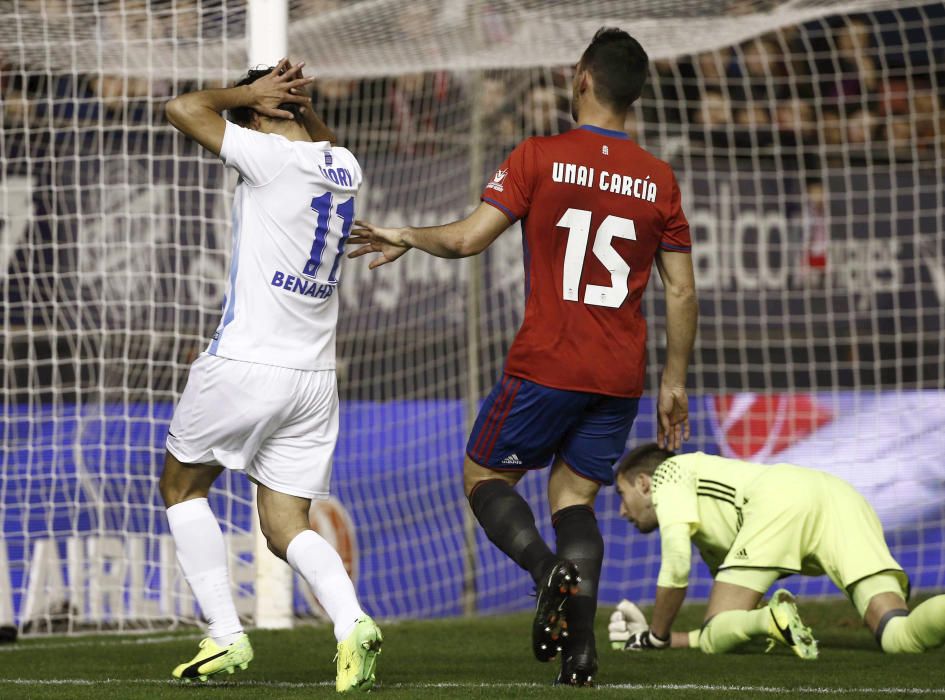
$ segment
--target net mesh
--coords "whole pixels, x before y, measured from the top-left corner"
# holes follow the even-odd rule
[[[571,67],[598,26],[623,25],[642,41],[653,59],[647,92],[627,119],[627,132],[676,169],[692,229],[702,319],[692,372],[693,448],[766,462],[789,461],[829,470],[851,481],[877,508],[894,552],[919,588],[945,588],[942,454],[945,450],[945,199],[940,184],[945,132],[942,102],[945,20],[941,5],[876,2],[599,2],[324,2],[290,1],[289,47],[315,73],[317,108],[361,161],[366,177],[357,216],[381,223],[422,225],[453,220],[469,209],[496,166],[522,137],[568,130]],[[198,617],[177,569],[157,489],[165,432],[190,362],[204,347],[218,320],[230,240],[229,202],[235,177],[164,121],[162,105],[173,94],[225,83],[245,71],[245,6],[234,2],[13,0],[0,27],[0,328],[4,350],[0,498],[5,546],[0,546],[0,615],[31,631],[162,627]],[[419,617],[525,609],[531,582],[468,524],[459,471],[470,414],[495,381],[523,310],[520,232],[513,227],[478,260],[446,261],[414,253],[373,273],[356,260],[344,268],[339,343],[342,418],[333,489],[353,522],[353,540],[343,518],[328,521],[357,564],[358,587],[366,608],[383,617]],[[617,516],[617,496],[606,490],[597,504],[608,553],[600,592],[603,603],[651,598],[659,560],[657,538],[636,535]],[[223,476],[211,501],[230,542],[241,611],[250,616],[253,575],[248,484],[238,475]],[[650,323],[648,386],[655,388],[664,333],[661,291],[654,281],[643,306]],[[552,542],[542,474],[529,474],[521,485]],[[644,399],[630,442],[654,436],[652,399]],[[826,594],[830,583],[811,579],[796,591]],[[704,597],[709,579],[701,568],[690,592]],[[296,612],[309,613],[308,599],[296,594]]]

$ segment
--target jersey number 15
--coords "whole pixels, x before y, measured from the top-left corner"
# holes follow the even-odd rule
[[[597,258],[611,274],[611,286],[586,284],[583,300],[584,304],[616,308],[620,307],[628,295],[628,281],[630,266],[611,245],[614,238],[636,240],[635,226],[632,220],[609,214],[597,229],[592,249]],[[559,220],[556,226],[569,228],[564,262],[563,281],[563,299],[570,301],[579,301],[579,287],[587,249],[592,213],[587,210],[569,208]]]

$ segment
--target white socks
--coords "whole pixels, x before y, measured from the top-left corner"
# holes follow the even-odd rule
[[[319,603],[325,610],[334,624],[334,633],[339,642],[345,639],[353,628],[357,619],[365,614],[359,605],[353,584],[345,569],[340,556],[326,540],[312,530],[305,530],[297,535],[287,547],[286,558],[291,567],[302,576],[311,588]]]
[[[175,540],[178,562],[209,625],[209,634],[220,647],[227,646],[235,641],[244,630],[237,615],[230,587],[226,549],[221,529],[205,498],[184,501],[166,510],[171,533]],[[338,642],[346,638],[363,612],[359,605],[354,587],[339,555],[326,540],[312,530],[300,532],[290,543],[286,553],[288,562],[306,581],[334,624],[334,632]]]
[[[188,500],[170,507],[166,511],[171,533],[175,541],[178,562],[208,623],[210,635],[219,646],[225,647],[237,640],[243,629],[237,614],[230,587],[227,563],[227,554],[222,532],[206,498]]]

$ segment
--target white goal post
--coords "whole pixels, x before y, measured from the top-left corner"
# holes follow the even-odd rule
[[[0,25],[0,534],[0,620],[28,633],[161,629],[199,622],[199,613],[177,568],[157,485],[167,427],[190,366],[217,323],[229,252],[232,173],[165,122],[162,105],[175,93],[231,83],[255,63],[270,64],[287,53],[316,77],[316,107],[365,168],[357,216],[383,224],[435,224],[463,216],[510,149],[524,137],[568,130],[571,68],[598,26],[619,25],[638,37],[652,57],[649,85],[625,124],[629,133],[676,171],[692,228],[701,317],[690,390],[694,437],[687,447],[770,463],[788,461],[831,471],[851,481],[877,507],[893,551],[921,589],[945,589],[945,199],[940,180],[945,161],[945,16],[939,4],[870,0],[588,0],[355,0],[196,0],[13,0]],[[498,553],[469,519],[459,475],[469,421],[500,371],[524,306],[521,238],[513,226],[481,258],[451,262],[413,253],[372,273],[361,260],[346,261],[340,286],[339,379],[343,413],[330,502],[313,511],[313,521],[341,552],[369,612],[390,619],[517,611],[528,607],[529,578]],[[317,614],[317,606],[253,533],[253,493],[241,474],[223,474],[210,499],[228,542],[239,611],[251,625],[281,627]],[[597,506],[607,552],[601,587],[601,605],[651,598],[659,559],[658,541],[636,534],[618,518],[614,491],[604,489]],[[660,288],[654,280],[643,301],[650,328],[648,386],[630,443],[653,439],[652,400],[664,337]],[[551,541],[542,474],[531,474],[521,486]],[[803,595],[829,594],[830,585],[817,579],[791,585]],[[689,592],[704,598],[709,578],[700,568]]]
[[[258,513],[254,507],[253,528],[255,544],[254,559],[256,564],[255,609],[254,621],[256,626],[265,629],[280,629],[293,627],[293,579],[292,572],[288,565],[270,552],[259,525]],[[288,54],[288,5],[287,0],[248,0],[246,28],[248,66],[275,65]]]

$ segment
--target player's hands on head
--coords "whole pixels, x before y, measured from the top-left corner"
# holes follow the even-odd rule
[[[292,113],[278,108],[280,104],[291,103],[303,105],[311,105],[311,99],[304,88],[312,83],[314,79],[301,76],[304,62],[292,64],[287,58],[283,58],[270,73],[248,85],[252,98],[249,106],[261,115],[272,118],[293,119]]]
[[[641,610],[629,600],[620,600],[616,610],[612,613],[608,626],[608,634],[611,647],[616,650],[624,650],[628,641],[632,636],[648,630],[649,626],[645,617]]]
[[[668,384],[664,379],[660,386],[657,407],[658,418],[657,425],[657,443],[665,449],[676,451],[682,446],[683,441],[688,440],[690,436],[690,430],[688,414],[688,396],[684,386]]]
[[[396,260],[409,250],[410,246],[403,240],[404,228],[386,228],[377,226],[361,220],[356,220],[354,228],[348,240],[349,245],[361,246],[348,253],[347,257],[355,258],[372,253],[379,253],[380,255],[369,262],[369,269],[373,269]]]
[[[302,99],[296,101],[301,107],[304,112],[305,109],[314,110],[313,106],[312,91],[306,87],[300,88],[290,88],[290,94]],[[302,69],[305,65],[304,61],[297,64],[298,70],[297,79],[304,79],[308,81],[307,85],[315,82],[315,77],[307,78],[303,73]],[[288,64],[287,59],[283,59]]]

